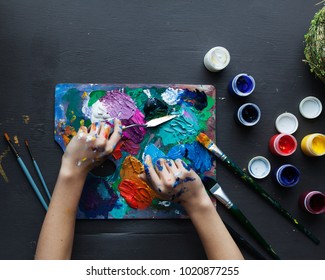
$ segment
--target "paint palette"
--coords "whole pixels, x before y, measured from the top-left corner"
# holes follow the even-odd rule
[[[123,127],[134,124],[144,124],[152,119],[177,113],[178,117],[152,128],[146,128],[142,126],[136,126],[123,130],[122,138],[109,158],[103,165],[92,170],[87,177],[79,205],[78,219],[135,219],[140,218],[153,219],[176,218],[187,218],[184,210],[179,204],[160,200],[144,181],[138,179],[138,174],[144,171],[143,160],[145,154],[150,154],[154,161],[160,157],[173,159],[181,158],[202,177],[206,176],[215,177],[215,170],[212,157],[206,149],[196,141],[196,136],[202,131],[215,141],[216,124],[215,113],[216,89],[210,85],[156,84],[130,84],[126,85],[106,84],[57,84],[55,91],[55,140],[64,151],[66,146],[82,125],[87,127],[94,122],[105,122],[113,127],[114,118],[121,119]]]

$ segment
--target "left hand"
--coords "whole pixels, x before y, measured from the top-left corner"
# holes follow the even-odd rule
[[[64,169],[77,174],[86,176],[89,171],[101,164],[106,159],[108,155],[112,153],[115,147],[121,138],[122,130],[121,121],[115,118],[114,123],[114,132],[109,137],[110,131],[110,126],[105,123],[92,123],[88,133],[86,126],[81,126],[76,136],[74,136],[68,145],[62,159],[62,165]]]

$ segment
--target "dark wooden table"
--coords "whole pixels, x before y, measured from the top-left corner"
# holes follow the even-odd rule
[[[300,100],[309,95],[317,96],[325,105],[324,85],[313,76],[303,62],[304,36],[314,15],[322,7],[313,5],[318,1],[263,1],[259,0],[243,1],[228,0],[224,1],[157,1],[109,1],[105,0],[83,1],[37,1],[1,0],[0,5],[0,94],[1,98],[0,131],[17,137],[21,154],[36,179],[36,175],[23,142],[25,138],[29,140],[49,188],[53,190],[59,168],[62,153],[53,138],[54,98],[55,84],[64,82],[99,83],[183,83],[216,85],[217,91],[217,143],[224,151],[244,169],[253,156],[262,155],[268,158],[274,168],[282,163],[293,163],[303,172],[298,186],[291,189],[283,189],[274,182],[271,175],[259,182],[262,186],[300,221],[322,240],[320,245],[315,245],[255,193],[217,161],[217,180],[283,259],[325,259],[325,215],[313,216],[300,209],[297,203],[299,195],[306,190],[313,189],[325,190],[325,157],[311,158],[304,156],[299,147],[295,154],[287,158],[274,157],[268,150],[268,139],[276,133],[274,122],[278,115],[287,111],[296,115],[299,121],[299,128],[295,135],[299,143],[305,135],[314,132],[325,133],[325,112],[315,120],[306,120],[299,114],[298,107]],[[78,259],[205,259],[205,254],[191,222],[186,220],[87,220],[77,222],[73,258]],[[45,212],[31,189],[16,160],[4,139],[0,141],[0,164],[8,179],[0,176],[0,259],[32,259]],[[256,79],[256,91],[244,101],[231,97],[227,90],[227,84],[232,77],[241,72],[250,73]],[[261,121],[251,129],[241,128],[234,123],[233,114],[236,108],[245,101],[254,102],[260,106],[262,113]],[[203,58],[208,49],[218,45],[226,47],[231,55],[230,65],[221,73],[209,73],[203,65]],[[245,237],[268,258],[264,252],[223,207],[219,206],[219,211],[223,219]],[[246,258],[255,259],[252,255],[243,249]]]

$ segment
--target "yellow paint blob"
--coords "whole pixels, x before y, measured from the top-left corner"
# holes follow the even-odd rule
[[[324,154],[325,150],[325,137],[321,136],[316,136],[312,141],[311,145],[313,150],[316,154]]]
[[[7,149],[3,151],[1,155],[0,156],[0,173],[6,183],[10,182],[9,181],[9,180],[2,166],[2,161],[3,159],[7,154],[10,150],[10,149],[8,146]]]
[[[16,143],[19,147],[19,141],[17,136],[15,135],[13,138],[15,145]]]
[[[25,124],[28,124],[30,120],[30,117],[27,115],[22,115],[23,120]]]

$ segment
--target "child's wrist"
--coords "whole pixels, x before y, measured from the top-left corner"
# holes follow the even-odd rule
[[[77,166],[77,164],[75,164],[69,161],[62,159],[61,167],[60,170],[59,175],[70,180],[85,180],[86,177],[88,173],[89,172],[80,166]]]
[[[213,204],[209,196],[205,190],[206,189],[202,189],[199,194],[197,194],[193,197],[189,199],[185,200],[181,202],[182,206],[185,208],[186,212],[190,215],[193,213],[197,213],[203,211],[204,211],[208,208],[213,207]]]

